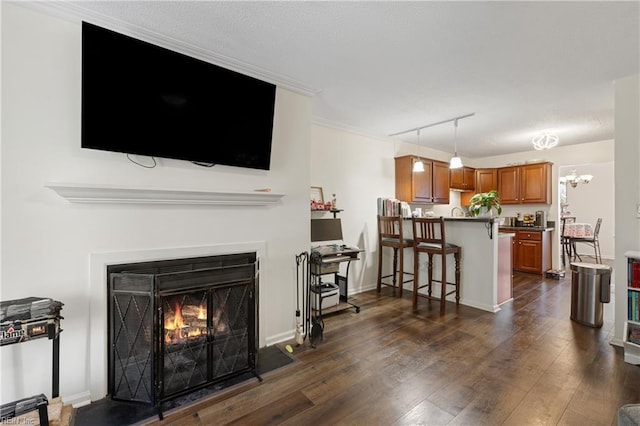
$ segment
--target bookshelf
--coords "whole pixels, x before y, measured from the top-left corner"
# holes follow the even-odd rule
[[[627,319],[624,332],[624,355],[625,362],[637,365],[640,364],[640,251],[629,251],[625,253],[628,265],[627,272]]]

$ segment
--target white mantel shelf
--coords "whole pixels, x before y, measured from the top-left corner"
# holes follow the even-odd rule
[[[243,192],[225,191],[215,191],[172,189],[142,188],[86,184],[64,183],[48,183],[44,186],[54,191],[60,196],[73,203],[106,204],[154,204],[177,205],[217,205],[240,206],[264,206],[276,204],[285,194],[262,191]]]

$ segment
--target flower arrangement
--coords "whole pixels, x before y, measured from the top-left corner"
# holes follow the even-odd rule
[[[469,212],[471,216],[479,216],[484,214],[489,215],[493,215],[494,209],[499,216],[502,212],[501,204],[497,190],[491,190],[491,191],[476,194],[470,199]]]

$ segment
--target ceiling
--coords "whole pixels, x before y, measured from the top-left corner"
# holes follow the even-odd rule
[[[614,139],[614,80],[640,72],[640,2],[589,1],[585,2],[293,2],[244,2],[182,1],[170,2],[112,1],[86,2],[34,3],[30,5],[67,18],[80,19],[179,50],[312,96],[314,122],[379,138],[461,115],[475,114],[459,121],[456,132],[452,122],[422,130],[420,145],[452,153],[454,141],[462,158],[477,158],[532,150],[531,137],[546,130],[559,135],[559,146]],[[416,131],[397,137],[415,143]]]

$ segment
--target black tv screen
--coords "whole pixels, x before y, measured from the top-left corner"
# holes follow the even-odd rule
[[[84,22],[82,26],[82,115],[81,144],[83,148],[121,152],[125,153],[267,170],[270,166],[275,98],[275,85],[139,40]]]

